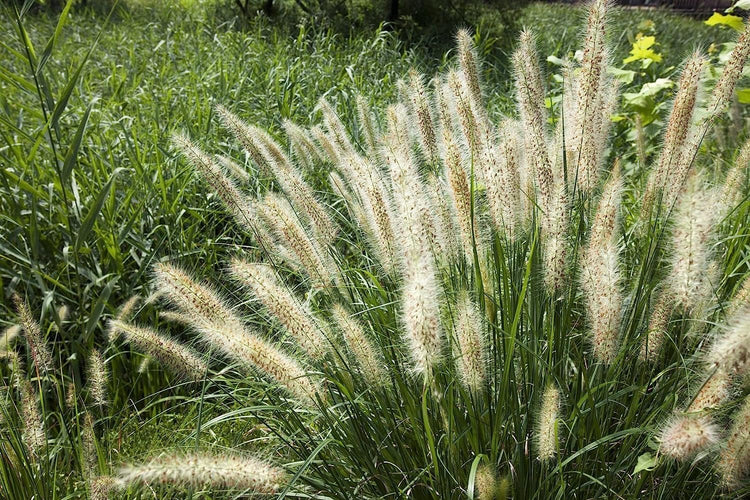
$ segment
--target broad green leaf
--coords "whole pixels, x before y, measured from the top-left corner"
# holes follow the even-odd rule
[[[78,128],[71,144],[66,154],[64,161],[62,172],[62,182],[65,183],[69,177],[74,166],[75,165],[82,140],[92,107],[93,103],[91,103],[87,108],[79,124]]]
[[[657,457],[649,452],[639,455],[637,463],[634,469],[633,474],[643,471],[649,471],[654,469],[658,465],[658,461]]]
[[[565,65],[565,61],[553,55],[549,55],[546,60],[552,64],[559,66]]]
[[[723,25],[728,26],[738,31],[742,31],[744,28],[744,24],[742,18],[738,16],[730,15],[724,15],[715,11],[710,18],[705,21],[705,24],[711,26],[719,25]]]
[[[633,82],[636,74],[636,72],[632,70],[627,70],[611,66],[607,68],[607,72],[613,76],[618,80],[625,84],[629,84]]]
[[[750,0],[739,0],[733,4],[730,8],[725,11],[727,12],[733,12],[734,10],[735,9],[750,10]]]

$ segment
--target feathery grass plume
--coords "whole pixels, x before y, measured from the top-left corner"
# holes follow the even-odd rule
[[[250,490],[255,493],[270,494],[277,492],[287,480],[283,470],[255,457],[247,457],[236,455],[223,455],[204,452],[193,452],[185,455],[169,455],[154,458],[143,464],[125,466],[118,470],[116,480],[121,487],[139,484],[154,486],[161,485],[172,485],[197,488],[213,488],[237,490]]]
[[[367,155],[372,158],[377,159],[379,130],[373,116],[366,98],[362,94],[357,94],[356,99],[357,114],[360,131],[365,140],[366,150]]]
[[[310,133],[319,147],[318,149],[319,155],[323,158],[327,158],[333,165],[337,165],[342,161],[341,153],[329,135],[325,133],[322,127],[317,125],[310,128]]]
[[[268,161],[268,165],[276,180],[295,208],[295,212],[309,221],[316,236],[322,243],[330,243],[335,239],[338,229],[327,210],[319,200],[315,197],[313,189],[304,180],[300,172],[290,161],[276,141],[264,131],[256,127],[252,127],[259,148]]]
[[[644,362],[653,363],[657,358],[662,347],[667,330],[673,307],[673,300],[668,292],[661,292],[656,301],[650,316],[646,332],[641,344],[639,355],[639,359]]]
[[[42,333],[40,326],[33,316],[26,302],[18,295],[13,295],[13,300],[20,322],[25,337],[29,346],[31,358],[37,370],[46,374],[47,372],[53,368],[53,358],[49,347]]]
[[[726,313],[729,318],[737,312],[746,307],[750,306],[750,274],[743,279],[743,280],[734,295],[729,302],[726,308]]]
[[[474,106],[481,109],[483,104],[482,89],[480,74],[480,66],[473,40],[468,30],[464,29],[460,29],[457,33],[456,37],[458,49],[459,62],[462,73],[465,75],[466,81]]]
[[[350,182],[356,188],[366,221],[363,227],[369,232],[370,242],[378,258],[386,273],[393,274],[397,263],[396,239],[394,233],[394,217],[391,197],[385,185],[383,178],[374,165],[361,157],[354,157],[352,161],[352,172],[350,172]]]
[[[735,87],[741,75],[750,52],[750,23],[746,22],[744,30],[737,40],[736,44],[724,66],[722,73],[714,88],[708,107],[709,114],[707,120],[711,121],[724,111],[732,99]]]
[[[205,285],[198,284],[182,271],[172,266],[161,264],[156,267],[156,285],[165,291],[165,295],[191,320],[191,325],[200,335],[205,342],[217,348],[227,357],[239,363],[245,368],[256,369],[275,381],[291,394],[306,403],[314,403],[316,395],[321,395],[320,389],[309,380],[305,371],[299,362],[247,329],[240,319],[235,316],[215,293]]]
[[[316,161],[320,160],[316,146],[314,142],[308,135],[304,129],[286,118],[282,123],[284,129],[286,133],[294,155],[297,161],[301,163],[304,169],[310,169],[315,165]]]
[[[546,118],[546,111],[544,107],[544,92],[533,33],[525,29],[521,34],[519,46],[513,55],[512,60],[515,77],[518,105],[523,131],[526,161],[530,163],[532,176],[539,190],[540,197],[539,204],[542,209],[544,219],[552,218],[553,192],[553,175],[547,149]]]
[[[721,201],[724,213],[728,213],[736,207],[744,198],[743,189],[746,183],[748,167],[750,166],[750,139],[743,145],[733,165],[727,173],[725,179],[721,195]]]
[[[268,160],[259,146],[257,141],[256,130],[245,123],[238,117],[221,104],[216,104],[215,109],[225,127],[232,133],[248,154],[253,162],[261,173],[266,176],[271,175],[270,165],[268,164]]]
[[[157,360],[171,372],[187,380],[202,381],[208,370],[207,364],[203,361],[198,353],[166,335],[145,327],[141,327],[125,322],[117,320],[112,320],[109,325],[113,333],[122,334],[127,341]]]
[[[481,159],[480,154],[487,141],[483,135],[483,129],[480,125],[479,117],[477,116],[475,107],[472,104],[470,93],[464,75],[457,71],[450,71],[445,79],[448,87],[447,91],[443,91],[446,96],[452,101],[451,108],[455,110],[458,124],[462,133],[473,163],[478,165]],[[480,170],[476,168],[476,173]]]
[[[439,287],[433,260],[431,255],[422,254],[415,260],[408,265],[402,291],[402,319],[415,372],[429,379],[432,375],[433,368],[440,360],[443,341],[443,335],[441,330],[439,304]]]
[[[217,162],[238,182],[245,184],[250,181],[250,174],[241,166],[235,161],[229,157],[224,155],[216,155],[215,157]]]
[[[318,102],[316,108],[322,112],[324,125],[331,135],[334,144],[337,148],[339,152],[339,156],[349,156],[357,153],[351,142],[345,126],[334,109],[324,97],[321,97]]]
[[[259,212],[272,230],[282,242],[284,247],[290,251],[296,261],[300,263],[302,269],[311,278],[313,287],[324,290],[337,281],[337,271],[326,250],[320,247],[314,239],[310,237],[296,216],[288,201],[276,193],[268,192],[259,206]]]
[[[659,449],[661,453],[673,459],[680,461],[686,460],[717,442],[720,432],[708,417],[700,415],[674,415],[662,429],[658,438],[660,445]]]
[[[332,316],[343,336],[347,345],[360,367],[363,376],[367,385],[378,387],[385,386],[389,380],[382,355],[368,337],[359,322],[354,319],[340,304],[334,304],[332,311]]]
[[[179,134],[175,134],[172,139],[174,145],[188,160],[207,182],[228,209],[240,226],[244,228],[255,237],[258,243],[264,248],[273,248],[273,242],[264,227],[257,223],[257,217],[255,208],[246,197],[242,195],[234,183],[211,158],[201,150],[186,136]]]
[[[284,286],[275,273],[268,265],[250,262],[235,258],[230,265],[232,275],[242,283],[250,287],[254,294],[266,308],[282,325],[312,359],[321,359],[330,349],[329,343],[313,317],[311,312]]]
[[[90,394],[95,404],[102,407],[108,404],[107,392],[106,388],[108,377],[107,367],[104,359],[99,350],[93,349],[88,358],[87,369],[87,382]]]
[[[723,370],[714,370],[706,375],[707,377],[688,408],[686,412],[700,412],[704,410],[716,408],[730,399],[731,395],[732,381],[729,375]]]
[[[617,163],[599,199],[597,210],[591,229],[589,241],[585,249],[581,264],[582,289],[585,296],[586,316],[590,325],[593,354],[597,361],[608,364],[614,361],[618,349],[620,325],[623,307],[623,298],[620,286],[618,235],[618,217],[621,200],[622,183]]]
[[[476,392],[480,391],[486,378],[487,364],[486,354],[487,353],[481,314],[467,292],[462,291],[459,296],[456,305],[454,323],[454,336],[457,343],[458,351],[455,361],[460,380],[466,389]]]
[[[719,212],[717,194],[714,189],[707,188],[700,175],[694,174],[689,181],[677,204],[674,219],[674,227],[671,239],[671,269],[668,280],[669,287],[676,307],[685,312],[689,313],[705,308],[713,298],[713,287],[718,283],[716,266],[713,261],[712,248],[716,235]]]
[[[425,185],[427,190],[426,196],[429,206],[429,212],[432,218],[435,231],[435,235],[439,250],[438,257],[443,260],[447,259],[451,259],[459,255],[461,251],[461,244],[456,236],[460,232],[456,215],[451,204],[445,202],[449,196],[444,181],[434,173],[430,172],[427,177]]]
[[[117,485],[115,479],[110,476],[101,476],[94,478],[92,478],[89,484],[89,488],[90,500],[107,500],[111,498],[112,491],[116,489]]]
[[[501,127],[499,146],[485,149],[485,153],[488,157],[483,163],[485,184],[489,213],[496,228],[512,240],[518,236],[520,223],[521,194],[520,187],[519,166],[520,162],[518,141],[512,131],[516,126],[509,121],[505,121]]]
[[[12,325],[4,329],[2,336],[0,338],[0,351],[7,351],[11,349],[11,345],[22,331],[21,325]]]
[[[427,93],[422,75],[412,68],[409,72],[409,99],[411,115],[416,123],[416,128],[419,132],[419,143],[423,153],[428,162],[433,163],[437,160],[438,156],[437,137],[434,124],[432,108],[429,95]]]
[[[738,377],[742,377],[750,372],[750,308],[746,308],[737,313],[731,318],[725,331],[717,337],[707,355],[707,360],[710,364]]]
[[[468,262],[473,261],[473,245],[476,222],[472,208],[471,188],[469,180],[463,167],[461,155],[458,144],[454,141],[452,132],[446,127],[443,132],[444,166],[444,175],[448,182],[448,192],[458,225],[459,233],[464,255]],[[488,182],[487,189],[495,189],[495,185]]]
[[[717,466],[725,485],[730,488],[737,488],[743,479],[747,477],[750,472],[750,396],[746,396],[743,404],[733,417],[733,424],[726,441],[721,451]]]
[[[551,460],[554,456],[557,450],[558,444],[558,423],[560,404],[560,393],[558,388],[553,385],[549,385],[545,390],[542,396],[542,402],[537,427],[536,439],[538,449],[539,459],[543,461]]]
[[[567,233],[569,222],[568,200],[566,187],[562,184],[555,186],[551,201],[547,207],[547,212],[542,216],[543,236],[544,280],[546,288],[551,295],[555,295],[562,289],[566,279],[567,271],[567,254],[568,248]]]
[[[576,80],[577,86],[576,96],[577,100],[575,108],[577,113],[575,126],[579,128],[574,146],[578,148],[578,156],[576,163],[579,188],[584,192],[590,192],[596,184],[601,153],[597,139],[598,129],[602,124],[603,92],[609,82],[604,73],[607,61],[605,41],[606,29],[606,17],[609,4],[608,0],[594,0],[589,4],[587,25],[579,74]]]
[[[97,474],[98,464],[98,456],[94,426],[94,423],[90,413],[86,412],[83,418],[81,437],[81,447],[83,475],[91,487],[91,482]]]
[[[28,380],[17,377],[16,384],[21,397],[20,414],[23,425],[22,438],[31,456],[35,459],[39,459],[42,455],[47,442],[44,421],[39,409],[39,398],[33,386]]]
[[[684,179],[675,178],[680,168],[681,155],[686,142],[691,125],[696,103],[699,81],[707,59],[698,52],[694,52],[687,61],[682,71],[676,96],[672,108],[664,135],[662,148],[656,165],[649,175],[645,198],[648,203],[652,203],[659,192],[669,184],[668,190],[669,194],[667,198],[663,198],[663,206],[669,210],[676,194],[681,187]]]
[[[365,214],[365,210],[362,204],[352,191],[344,180],[337,171],[333,170],[328,173],[328,183],[334,193],[344,200],[347,209],[358,225],[369,236],[376,234],[376,229],[370,225],[370,221]]]
[[[477,468],[474,483],[476,491],[476,498],[479,500],[496,500],[497,498],[496,493],[498,488],[497,473],[491,465],[483,464]]]

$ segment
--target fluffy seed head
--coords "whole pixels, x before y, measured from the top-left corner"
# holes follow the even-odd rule
[[[719,432],[715,425],[705,416],[685,415],[680,415],[674,417],[662,430],[659,437],[661,453],[673,459],[681,461],[686,460],[717,442]]]
[[[710,114],[708,119],[711,119],[723,112],[730,102],[734,93],[735,87],[742,73],[747,59],[750,54],[750,23],[746,23],[745,29],[738,39],[734,48],[728,60],[725,64],[722,74],[714,88],[708,108]]]
[[[223,155],[216,155],[216,160],[236,181],[244,184],[250,182],[250,174],[245,169],[232,159],[230,157]]]
[[[736,314],[735,318],[731,318],[728,327],[715,341],[707,356],[708,362],[720,369],[740,377],[750,372],[750,313],[747,309]]]
[[[699,177],[695,176],[690,182],[682,195],[676,208],[674,229],[672,236],[672,255],[671,272],[669,276],[669,286],[677,308],[687,312],[701,309],[709,304],[713,297],[713,289],[717,283],[716,269],[713,260],[712,252],[713,242],[716,235],[717,216],[720,211],[717,206],[718,195],[715,191],[705,187]]]
[[[409,73],[409,86],[410,110],[419,131],[419,142],[422,149],[423,153],[429,162],[434,162],[438,159],[437,136],[434,124],[432,106],[424,84],[423,76],[413,69]]]
[[[371,386],[380,387],[388,383],[388,375],[384,368],[385,364],[381,354],[377,350],[363,330],[359,322],[354,319],[341,305],[335,304],[332,311],[334,319],[339,329],[343,335],[347,345],[360,367],[366,383]]]
[[[456,38],[458,47],[459,62],[462,72],[466,77],[467,85],[475,105],[479,106],[483,103],[480,76],[479,62],[473,40],[468,30],[462,29],[457,32]]]
[[[143,464],[123,467],[117,473],[117,481],[121,487],[132,484],[157,485],[175,485],[185,487],[229,489],[238,490],[251,490],[256,493],[273,494],[287,481],[283,470],[257,458],[234,455],[220,455],[203,452],[194,452],[189,454],[157,457]]]
[[[652,362],[656,359],[662,347],[673,308],[672,299],[666,291],[659,294],[649,319],[646,334],[642,342],[639,357],[640,361]]]
[[[7,351],[11,349],[12,344],[18,336],[21,333],[22,329],[21,325],[11,325],[4,330],[2,336],[0,336],[0,351]]]
[[[726,486],[730,488],[735,488],[739,486],[741,481],[747,477],[750,472],[750,396],[747,396],[742,406],[733,417],[733,424],[716,465]]]
[[[498,487],[497,475],[493,467],[483,464],[477,468],[475,479],[475,488],[477,492],[477,500],[495,500]]]
[[[87,370],[88,384],[90,394],[95,404],[99,406],[106,406],[108,402],[106,386],[108,379],[108,373],[105,361],[99,350],[93,349],[88,358]]]
[[[329,344],[312,315],[277,277],[269,266],[238,259],[234,259],[231,264],[231,270],[234,276],[241,282],[249,286],[254,294],[306,352],[314,359],[321,359],[329,349]]]
[[[53,358],[49,347],[42,334],[40,326],[33,316],[26,302],[18,295],[14,295],[13,299],[25,337],[28,343],[32,360],[36,369],[44,374],[53,368]]]
[[[43,418],[38,406],[39,398],[31,383],[28,380],[17,377],[17,386],[21,397],[20,414],[23,425],[22,438],[27,447],[29,453],[34,459],[38,459],[43,455],[47,440]]]
[[[457,343],[458,353],[455,361],[457,370],[462,383],[468,391],[480,391],[486,378],[486,348],[481,315],[477,307],[466,292],[462,292],[457,300],[454,324],[454,336]]]
[[[198,353],[167,336],[145,327],[139,327],[129,323],[116,320],[112,320],[110,326],[112,332],[123,335],[126,340],[150,356],[156,359],[171,372],[187,380],[202,381],[209,368]]]
[[[540,460],[545,461],[552,459],[557,451],[558,443],[558,425],[557,425],[560,403],[560,393],[557,387],[550,385],[545,390],[543,394],[537,427],[537,443],[539,456]]]
[[[689,412],[700,412],[704,410],[716,408],[725,402],[730,399],[731,393],[732,381],[729,375],[723,370],[716,370],[710,373],[694,398],[687,410]]]

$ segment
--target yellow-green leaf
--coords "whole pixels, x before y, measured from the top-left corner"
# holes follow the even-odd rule
[[[730,15],[724,15],[718,12],[714,12],[711,17],[704,23],[710,26],[719,25],[725,25],[730,27],[738,31],[742,31],[744,28],[744,24],[742,18],[738,16]]]
[[[662,58],[662,55],[656,52],[651,48],[656,44],[654,36],[642,36],[634,41],[630,52],[630,56],[623,60],[624,64],[640,60],[650,60],[654,62],[661,62]]]
[[[737,96],[739,103],[744,104],[750,104],[750,88],[743,88],[737,90]]]

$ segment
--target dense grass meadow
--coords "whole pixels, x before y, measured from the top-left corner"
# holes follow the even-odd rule
[[[750,495],[750,213],[749,30],[742,11],[692,18],[659,10],[629,10],[598,1],[579,5],[529,4],[504,17],[486,15],[468,26],[418,27],[407,18],[393,26],[358,25],[352,31],[300,12],[242,18],[227,3],[134,1],[47,13],[30,2],[0,2],[0,460],[0,498],[495,498],[741,498]]]

